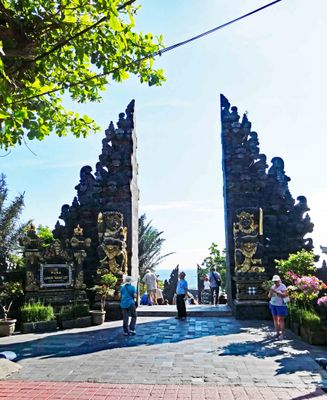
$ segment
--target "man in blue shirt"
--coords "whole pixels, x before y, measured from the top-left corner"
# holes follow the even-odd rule
[[[177,319],[186,320],[186,315],[187,317],[186,310],[185,301],[185,297],[188,291],[188,284],[186,280],[185,279],[185,274],[186,273],[182,272],[179,275],[179,279],[176,290],[176,296],[177,294],[176,300],[177,310],[178,314]]]
[[[136,297],[136,289],[131,283],[131,277],[126,275],[125,280],[125,284],[121,286],[120,290],[121,294],[121,299],[120,306],[122,310],[123,316],[123,328],[125,336],[132,335],[136,334],[135,330],[136,320],[137,316],[136,311],[135,301]],[[129,325],[129,316],[131,316],[131,320]]]

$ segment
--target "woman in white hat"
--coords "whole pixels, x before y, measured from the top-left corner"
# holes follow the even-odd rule
[[[269,307],[271,311],[273,318],[275,328],[276,332],[276,337],[279,339],[284,339],[285,322],[285,318],[288,314],[288,309],[285,301],[284,300],[287,296],[287,289],[285,285],[281,282],[281,278],[277,275],[274,275],[272,279],[274,284],[271,288],[269,292],[270,301],[269,303]]]

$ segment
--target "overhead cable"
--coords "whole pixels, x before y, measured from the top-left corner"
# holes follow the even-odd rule
[[[42,93],[20,99],[13,102],[4,104],[5,105],[10,105],[20,103],[29,100],[34,99],[65,89],[69,89],[69,88],[84,84],[94,79],[100,78],[109,75],[118,71],[123,68],[125,69],[129,67],[140,63],[148,59],[153,58],[159,55],[159,56],[178,47],[182,46],[219,30],[261,11],[278,3],[283,0],[276,0],[272,2],[254,10],[241,16],[205,32],[183,41],[159,50],[155,52],[150,53],[139,59],[131,61],[131,62],[103,73],[96,74],[92,76],[82,80],[69,84],[62,84],[61,86],[51,90],[46,91]]]

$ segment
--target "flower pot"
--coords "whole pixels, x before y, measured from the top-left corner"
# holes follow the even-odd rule
[[[22,323],[22,333],[40,333],[56,331],[57,327],[57,321],[55,320],[51,320],[49,321],[29,322]]]
[[[15,327],[16,319],[7,319],[6,321],[4,320],[0,320],[0,337],[10,336],[14,333]]]
[[[92,319],[92,324],[95,325],[100,325],[104,323],[105,319],[106,312],[105,311],[97,310],[91,310],[90,312]]]
[[[64,320],[60,322],[60,326],[62,329],[66,329],[81,328],[88,327],[92,325],[92,317],[90,316],[87,316],[83,317],[79,317],[74,319],[68,320]]]

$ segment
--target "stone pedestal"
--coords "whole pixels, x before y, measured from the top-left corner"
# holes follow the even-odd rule
[[[115,320],[122,320],[123,317],[121,308],[120,307],[120,303],[118,302],[106,302],[106,308],[105,306],[106,314],[106,320],[110,321]]]
[[[233,305],[233,313],[236,319],[241,319],[245,320],[250,319],[267,320],[271,319],[271,316],[268,305],[268,301],[262,301],[256,300],[258,301],[251,300],[245,301],[234,300]]]

